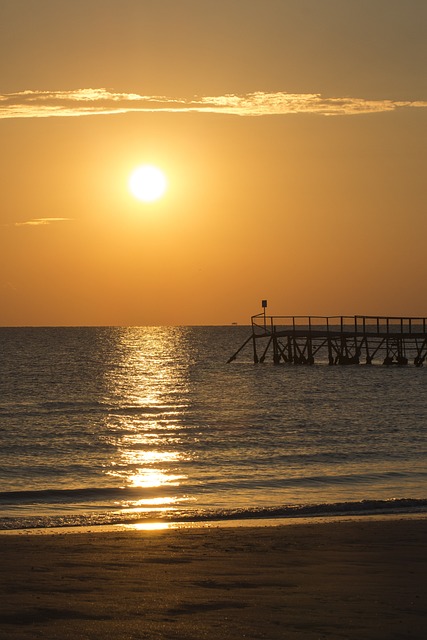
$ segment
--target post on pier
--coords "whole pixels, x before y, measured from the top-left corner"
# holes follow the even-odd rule
[[[264,319],[264,331],[266,331],[266,315],[267,301],[265,298],[263,301],[262,299],[262,304]]]

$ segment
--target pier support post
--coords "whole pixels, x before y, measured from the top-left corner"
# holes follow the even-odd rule
[[[276,332],[275,327],[273,327],[273,334],[272,338],[273,344],[273,361],[276,366],[280,363],[280,359],[281,355],[278,346]]]
[[[332,340],[328,335],[327,341],[328,353],[328,362],[330,366],[333,366],[335,364],[333,355]]]
[[[257,364],[259,361],[257,354],[256,345],[256,339],[254,334],[252,335],[253,347],[253,358],[254,364]]]
[[[287,344],[288,358],[288,362],[293,363],[293,357],[292,340],[291,336],[288,336],[287,339]]]

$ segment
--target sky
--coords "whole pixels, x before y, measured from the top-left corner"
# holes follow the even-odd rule
[[[279,315],[366,315],[427,316],[427,248],[427,1],[418,0],[0,0],[0,326],[117,325],[121,326],[249,324],[251,315],[261,311],[261,299],[268,299],[268,313]],[[153,202],[140,202],[129,192],[128,179],[135,167],[149,163],[163,170],[169,186],[164,196]]]

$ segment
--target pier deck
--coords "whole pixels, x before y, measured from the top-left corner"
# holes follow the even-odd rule
[[[252,342],[254,363],[262,363],[270,353],[274,364],[287,363],[297,365],[311,365],[317,361],[335,365],[360,364],[363,360],[367,365],[379,360],[385,365],[406,365],[411,361],[418,367],[422,366],[427,357],[427,319],[418,317],[346,316],[267,316],[264,312],[251,317],[252,334],[227,362],[232,362],[248,343]]]

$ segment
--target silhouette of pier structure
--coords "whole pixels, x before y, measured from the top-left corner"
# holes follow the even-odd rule
[[[378,362],[390,366],[394,365],[403,366],[411,362],[418,367],[422,366],[427,357],[427,318],[413,317],[353,316],[267,316],[265,310],[267,301],[263,301],[264,312],[251,317],[252,333],[239,349],[227,361],[232,362],[248,343],[252,343],[254,363],[262,363],[270,356],[274,364],[312,365],[316,362],[325,362],[331,365],[350,365],[364,363],[369,365]]]

